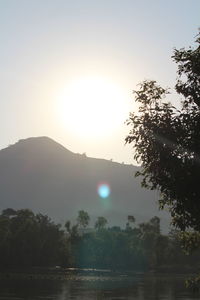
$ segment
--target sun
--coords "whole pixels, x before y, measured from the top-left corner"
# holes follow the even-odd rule
[[[112,82],[110,80],[98,77],[84,77],[72,81],[68,83],[59,96],[58,103],[58,108],[59,118],[65,128],[73,134],[77,135],[83,138],[95,138],[104,137],[110,135],[120,127],[124,122],[128,115],[128,107],[125,95],[120,87]]]

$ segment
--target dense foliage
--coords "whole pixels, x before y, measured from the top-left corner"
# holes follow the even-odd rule
[[[124,229],[116,226],[110,228],[106,226],[107,220],[103,217],[99,217],[96,222],[94,228],[87,228],[90,218],[86,211],[80,211],[77,218],[77,223],[73,225],[68,220],[65,225],[65,230],[59,225],[55,224],[46,216],[39,214],[35,214],[31,211],[27,209],[19,210],[5,209],[0,216],[0,268],[16,267],[19,268],[24,267],[41,266],[46,267],[59,265],[65,267],[94,268],[98,268],[118,270],[122,269],[127,270],[148,270],[146,269],[164,270],[172,268],[180,269],[184,266],[194,266],[200,257],[198,253],[191,256],[187,256],[180,251],[181,249],[177,237],[177,232],[172,232],[167,236],[160,233],[160,219],[154,216],[150,221],[136,225],[134,216],[128,216],[126,225]]]
[[[67,251],[67,241],[64,235],[64,231],[61,230],[60,225],[55,225],[47,216],[40,214],[35,215],[31,210],[25,209],[16,211],[12,209],[5,209],[0,216],[0,265],[4,267],[11,266],[19,267],[38,266],[47,266],[65,262]]]
[[[182,103],[180,109],[175,108],[172,104],[166,101],[165,98],[170,91],[161,87],[154,81],[145,81],[140,85],[140,89],[135,92],[136,100],[139,104],[139,113],[131,113],[128,122],[131,127],[130,133],[126,139],[126,143],[132,143],[135,151],[135,158],[141,165],[141,171],[136,174],[142,176],[142,185],[152,189],[158,189],[160,192],[160,207],[168,206],[171,213],[173,224],[179,229],[183,231],[187,229],[194,230],[194,234],[193,238],[197,239],[200,228],[200,190],[199,186],[200,170],[200,44],[200,35],[198,35],[196,48],[182,49],[174,51],[173,60],[177,63],[178,69],[178,78],[175,87],[176,92],[181,96]],[[191,235],[184,238],[191,239]]]

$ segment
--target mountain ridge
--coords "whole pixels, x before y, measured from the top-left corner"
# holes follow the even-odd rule
[[[24,208],[29,208],[36,212],[47,214],[55,220],[63,222],[69,219],[74,219],[80,209],[88,211],[92,218],[102,215],[108,218],[111,225],[125,225],[127,215],[134,215],[139,222],[147,220],[156,215],[167,220],[169,219],[168,214],[164,212],[159,212],[156,202],[156,193],[145,189],[141,188],[139,178],[134,177],[134,172],[140,169],[137,166],[122,164],[104,159],[87,157],[85,154],[77,154],[72,152],[49,137],[31,137],[31,138],[20,140],[15,144],[0,150],[0,210],[10,207],[17,209]],[[97,188],[102,181],[110,185],[111,193],[107,199],[102,199],[98,194]]]

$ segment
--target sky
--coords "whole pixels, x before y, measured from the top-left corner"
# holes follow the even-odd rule
[[[86,153],[86,156],[109,159],[119,162],[134,163],[132,147],[124,145],[124,140],[130,129],[124,123],[130,111],[136,110],[132,91],[137,88],[137,84],[146,79],[154,79],[164,87],[174,87],[176,78],[176,66],[171,57],[175,48],[194,46],[195,37],[200,25],[200,0],[194,0],[122,0],[76,0],[72,1],[64,0],[0,0],[0,126],[1,130],[0,141],[0,149],[23,139],[34,136],[48,136],[75,153]]]

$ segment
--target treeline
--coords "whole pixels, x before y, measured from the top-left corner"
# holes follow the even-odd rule
[[[183,266],[195,266],[200,257],[198,253],[188,256],[183,253],[180,246],[178,238],[178,232],[174,231],[167,236],[160,233],[160,218],[154,217],[148,222],[142,223],[136,226],[134,216],[128,216],[127,223],[124,230],[117,226],[111,227],[107,227],[107,220],[103,217],[99,217],[96,222],[94,228],[88,228],[90,218],[87,212],[83,211],[79,211],[76,224],[72,226],[68,220],[63,229],[61,225],[53,223],[48,216],[40,214],[35,214],[29,209],[16,210],[10,209],[3,210],[0,216],[0,268],[41,266],[45,267],[58,265],[64,267],[95,268],[111,269],[116,270],[122,269],[131,270],[140,270],[155,269],[174,267],[179,268]]]
[[[65,263],[66,252],[67,248],[67,240],[60,225],[54,224],[49,217],[41,214],[34,214],[31,210],[25,209],[15,211],[11,208],[4,210],[0,216],[0,266],[6,267],[13,266],[19,267],[38,266],[48,266],[59,263]]]

